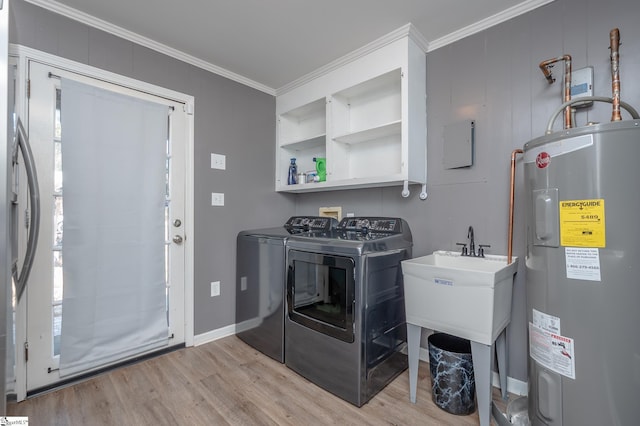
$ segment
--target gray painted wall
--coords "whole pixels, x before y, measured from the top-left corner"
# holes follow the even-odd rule
[[[11,6],[10,42],[30,47],[86,64],[195,96],[195,233],[194,252],[195,286],[194,327],[197,335],[235,323],[235,239],[238,232],[245,229],[280,225],[294,213],[294,196],[274,193],[275,125],[275,97],[158,53],[130,42],[71,20],[20,0],[12,0]],[[210,169],[210,153],[226,154],[227,171]],[[225,207],[211,207],[211,192],[225,192]],[[221,296],[210,298],[211,281],[221,281]]]
[[[491,244],[488,252],[506,254],[507,244],[510,152],[543,133],[550,111],[562,103],[560,81],[549,87],[538,68],[539,62],[565,53],[573,55],[574,70],[591,64],[595,69],[595,95],[610,96],[609,46],[608,35],[611,28],[620,27],[622,40],[621,53],[622,99],[640,108],[640,29],[640,3],[635,0],[561,0],[427,54],[428,127],[428,200],[418,200],[419,187],[413,187],[409,199],[401,198],[400,187],[292,195],[273,193],[273,176],[275,140],[275,105],[273,97],[22,2],[13,0],[12,9],[11,41],[196,96],[195,138],[195,329],[196,335],[234,323],[235,237],[239,230],[279,225],[292,214],[316,214],[320,206],[343,206],[343,214],[397,216],[407,219],[413,232],[415,257],[440,249],[456,249],[455,243],[465,239],[467,226],[474,225],[477,243]],[[466,170],[442,170],[443,126],[466,119],[476,119],[476,147],[474,165]],[[527,381],[526,352],[527,336],[523,265],[521,261],[515,283],[512,322],[507,335],[510,348],[509,376]],[[519,164],[517,176],[514,254],[522,259],[525,251],[522,170]],[[587,112],[578,112],[578,123],[610,120],[610,106],[598,105]],[[227,155],[227,171],[209,169],[210,152]],[[225,192],[226,207],[210,207],[210,192]],[[209,281],[222,281],[222,296],[209,298]],[[559,65],[553,70],[559,77],[563,66]]]
[[[640,27],[637,23],[640,12],[640,3],[635,0],[558,0],[550,4],[514,19],[429,53],[427,58],[428,128],[428,200],[419,200],[420,187],[412,187],[410,198],[404,199],[400,196],[401,187],[299,195],[296,204],[296,214],[312,214],[321,206],[343,206],[343,211],[363,215],[401,216],[409,222],[414,237],[414,256],[426,255],[437,249],[457,250],[455,243],[465,240],[468,225],[474,225],[476,242],[490,244],[489,253],[507,254],[510,163],[511,152],[533,138],[543,135],[551,111],[562,103],[562,63],[553,68],[558,81],[549,86],[538,67],[539,62],[567,53],[573,56],[573,69],[594,66],[596,95],[611,97],[609,50],[609,30],[620,27],[622,43],[620,53],[622,99],[640,109]],[[512,321],[508,333],[510,357],[508,376],[527,381],[527,343],[524,256],[525,252],[525,218],[522,168],[519,161],[517,172],[514,242],[514,255],[521,259],[515,281]],[[468,169],[444,170],[442,166],[443,129],[445,125],[468,119],[476,119],[476,144],[474,165]],[[578,125],[583,125],[588,121],[610,121],[611,105],[603,104],[577,114]],[[555,124],[560,129],[562,117]]]

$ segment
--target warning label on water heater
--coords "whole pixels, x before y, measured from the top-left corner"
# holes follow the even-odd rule
[[[587,248],[565,247],[565,256],[566,272],[567,278],[572,279],[595,281],[601,281],[600,267],[599,250],[598,248]]]
[[[602,248],[606,247],[605,222],[605,204],[604,199],[593,199],[589,200],[565,200],[559,202],[560,238],[561,246],[578,247]]]
[[[573,339],[552,332],[529,322],[529,340],[530,356],[541,365],[557,373],[575,380],[575,360],[574,343]]]

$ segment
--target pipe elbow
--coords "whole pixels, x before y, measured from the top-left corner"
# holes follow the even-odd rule
[[[549,84],[550,84],[554,83],[555,79],[552,74],[552,73],[549,68],[548,65],[543,62],[539,66],[544,76]]]

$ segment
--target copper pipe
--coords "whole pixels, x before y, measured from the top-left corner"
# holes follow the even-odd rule
[[[565,64],[564,92],[564,102],[567,102],[571,100],[571,90],[572,68],[571,55],[564,55],[563,57]],[[574,127],[572,122],[571,107],[568,106],[565,110],[565,128],[570,128]]]
[[[610,56],[611,62],[612,84],[612,90],[613,108],[611,121],[620,121],[622,120],[620,112],[620,87],[619,64],[619,56],[620,36],[619,29],[616,28],[610,31],[610,48],[611,52]]]
[[[515,149],[511,155],[511,165],[510,188],[510,202],[509,219],[508,242],[508,264],[512,263],[513,230],[514,214],[515,185],[516,157],[517,154],[522,154],[524,150],[520,149]]]
[[[564,102],[569,102],[571,99],[571,86],[572,72],[571,55],[565,55],[543,61],[539,65],[539,66],[548,82],[552,84],[555,80],[552,75],[550,68],[552,68],[554,63],[561,61],[564,61],[565,65],[564,84]],[[567,106],[565,109],[564,118],[564,127],[565,129],[573,127],[571,107]]]

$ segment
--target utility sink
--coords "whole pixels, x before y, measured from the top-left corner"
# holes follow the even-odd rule
[[[510,322],[511,315],[513,276],[517,269],[517,257],[512,257],[512,264],[507,264],[507,256],[489,255],[482,257],[462,256],[460,252],[446,251],[436,251],[430,255],[407,260],[401,262],[404,281],[406,316],[407,323],[447,333],[486,345],[492,345],[498,336]]]

